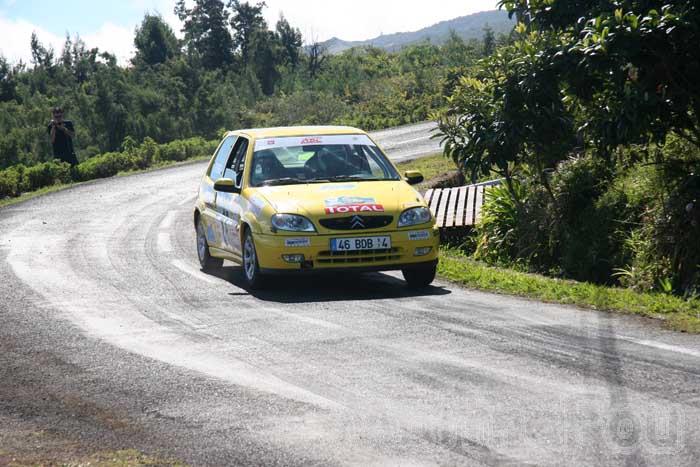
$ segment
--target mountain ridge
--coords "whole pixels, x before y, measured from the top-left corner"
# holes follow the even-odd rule
[[[368,40],[348,41],[334,37],[321,43],[328,53],[337,54],[354,47],[374,46],[390,51],[396,51],[410,45],[428,40],[437,44],[444,42],[452,30],[464,40],[477,39],[483,37],[485,26],[491,27],[496,35],[501,33],[508,34],[515,25],[515,21],[510,19],[505,11],[499,10],[491,10],[463,16],[439,22],[427,27],[415,31],[384,34]]]

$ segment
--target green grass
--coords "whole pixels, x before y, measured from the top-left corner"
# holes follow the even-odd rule
[[[33,198],[62,190],[72,186],[78,185],[80,183],[72,183],[70,184],[59,184],[48,187],[41,188],[41,189],[30,192],[24,193],[17,197],[12,197],[0,199],[0,208],[1,208],[20,203],[29,200]]]
[[[422,173],[426,181],[433,179],[448,172],[458,170],[451,159],[447,159],[442,153],[439,153],[434,155],[397,164],[397,166],[402,173],[408,170],[417,170]]]
[[[34,198],[91,182],[99,179],[89,181],[68,183],[69,184],[58,184],[33,191],[24,193],[17,197],[13,197],[0,199],[0,209],[6,207],[24,202]],[[196,157],[182,161],[165,162],[159,163],[145,169],[120,172],[115,176],[124,176],[155,171],[176,166],[186,165],[207,160],[212,156],[206,156]]]
[[[438,272],[442,277],[461,285],[485,291],[524,297],[546,302],[578,306],[598,310],[633,314],[662,320],[668,328],[678,331],[694,333],[700,333],[700,300],[684,300],[678,297],[664,294],[641,293],[628,289],[610,287],[559,279],[488,266],[483,263],[474,260],[455,250],[443,248]]]
[[[40,452],[29,453],[25,455],[19,454],[11,454],[0,451],[0,456],[6,457],[7,464],[12,467],[17,467],[47,465],[53,465],[67,467],[93,466],[98,467],[123,467],[138,466],[143,467],[168,466],[183,466],[187,465],[177,461],[147,455],[135,450],[131,449],[118,451],[105,451],[84,457],[72,455],[66,453]]]

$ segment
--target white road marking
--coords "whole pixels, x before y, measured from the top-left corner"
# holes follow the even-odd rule
[[[272,308],[266,307],[261,309],[261,311],[265,311],[279,315],[285,317],[297,320],[304,323],[313,325],[328,329],[345,329],[343,326],[327,321],[309,317],[301,315],[295,313],[287,312],[277,308]]]
[[[678,353],[689,355],[700,358],[700,351],[698,351],[664,343],[648,340],[638,339],[630,337],[624,336],[613,336],[617,339],[640,345],[673,352]]]
[[[196,193],[195,195],[191,195],[187,197],[178,203],[178,206],[182,206],[187,204],[194,203],[197,197]]]
[[[168,211],[161,222],[159,226],[160,229],[170,229],[177,215],[177,211]]]
[[[161,252],[165,253],[169,253],[173,251],[170,235],[168,232],[159,232],[157,235],[157,249]]]
[[[225,281],[206,274],[195,268],[182,260],[177,259],[171,261],[171,264],[183,272],[193,277],[213,285],[218,285]]]

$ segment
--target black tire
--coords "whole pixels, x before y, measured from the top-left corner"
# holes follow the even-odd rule
[[[264,285],[264,276],[261,274],[254,241],[253,236],[250,230],[246,228],[244,235],[242,250],[242,264],[244,280],[248,288],[252,290],[261,289]]]
[[[436,275],[437,265],[435,264],[431,264],[429,265],[423,265],[416,267],[405,268],[402,271],[403,276],[409,287],[414,288],[427,288],[434,280]]]
[[[210,255],[208,243],[202,222],[198,220],[196,226],[197,248],[198,257],[202,270],[211,270],[220,269],[223,265],[223,259],[215,258]]]

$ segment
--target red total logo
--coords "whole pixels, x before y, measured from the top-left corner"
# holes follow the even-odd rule
[[[343,214],[352,213],[375,212],[384,212],[384,208],[383,205],[377,204],[355,204],[351,205],[344,205],[328,207],[325,208],[326,214]]]

